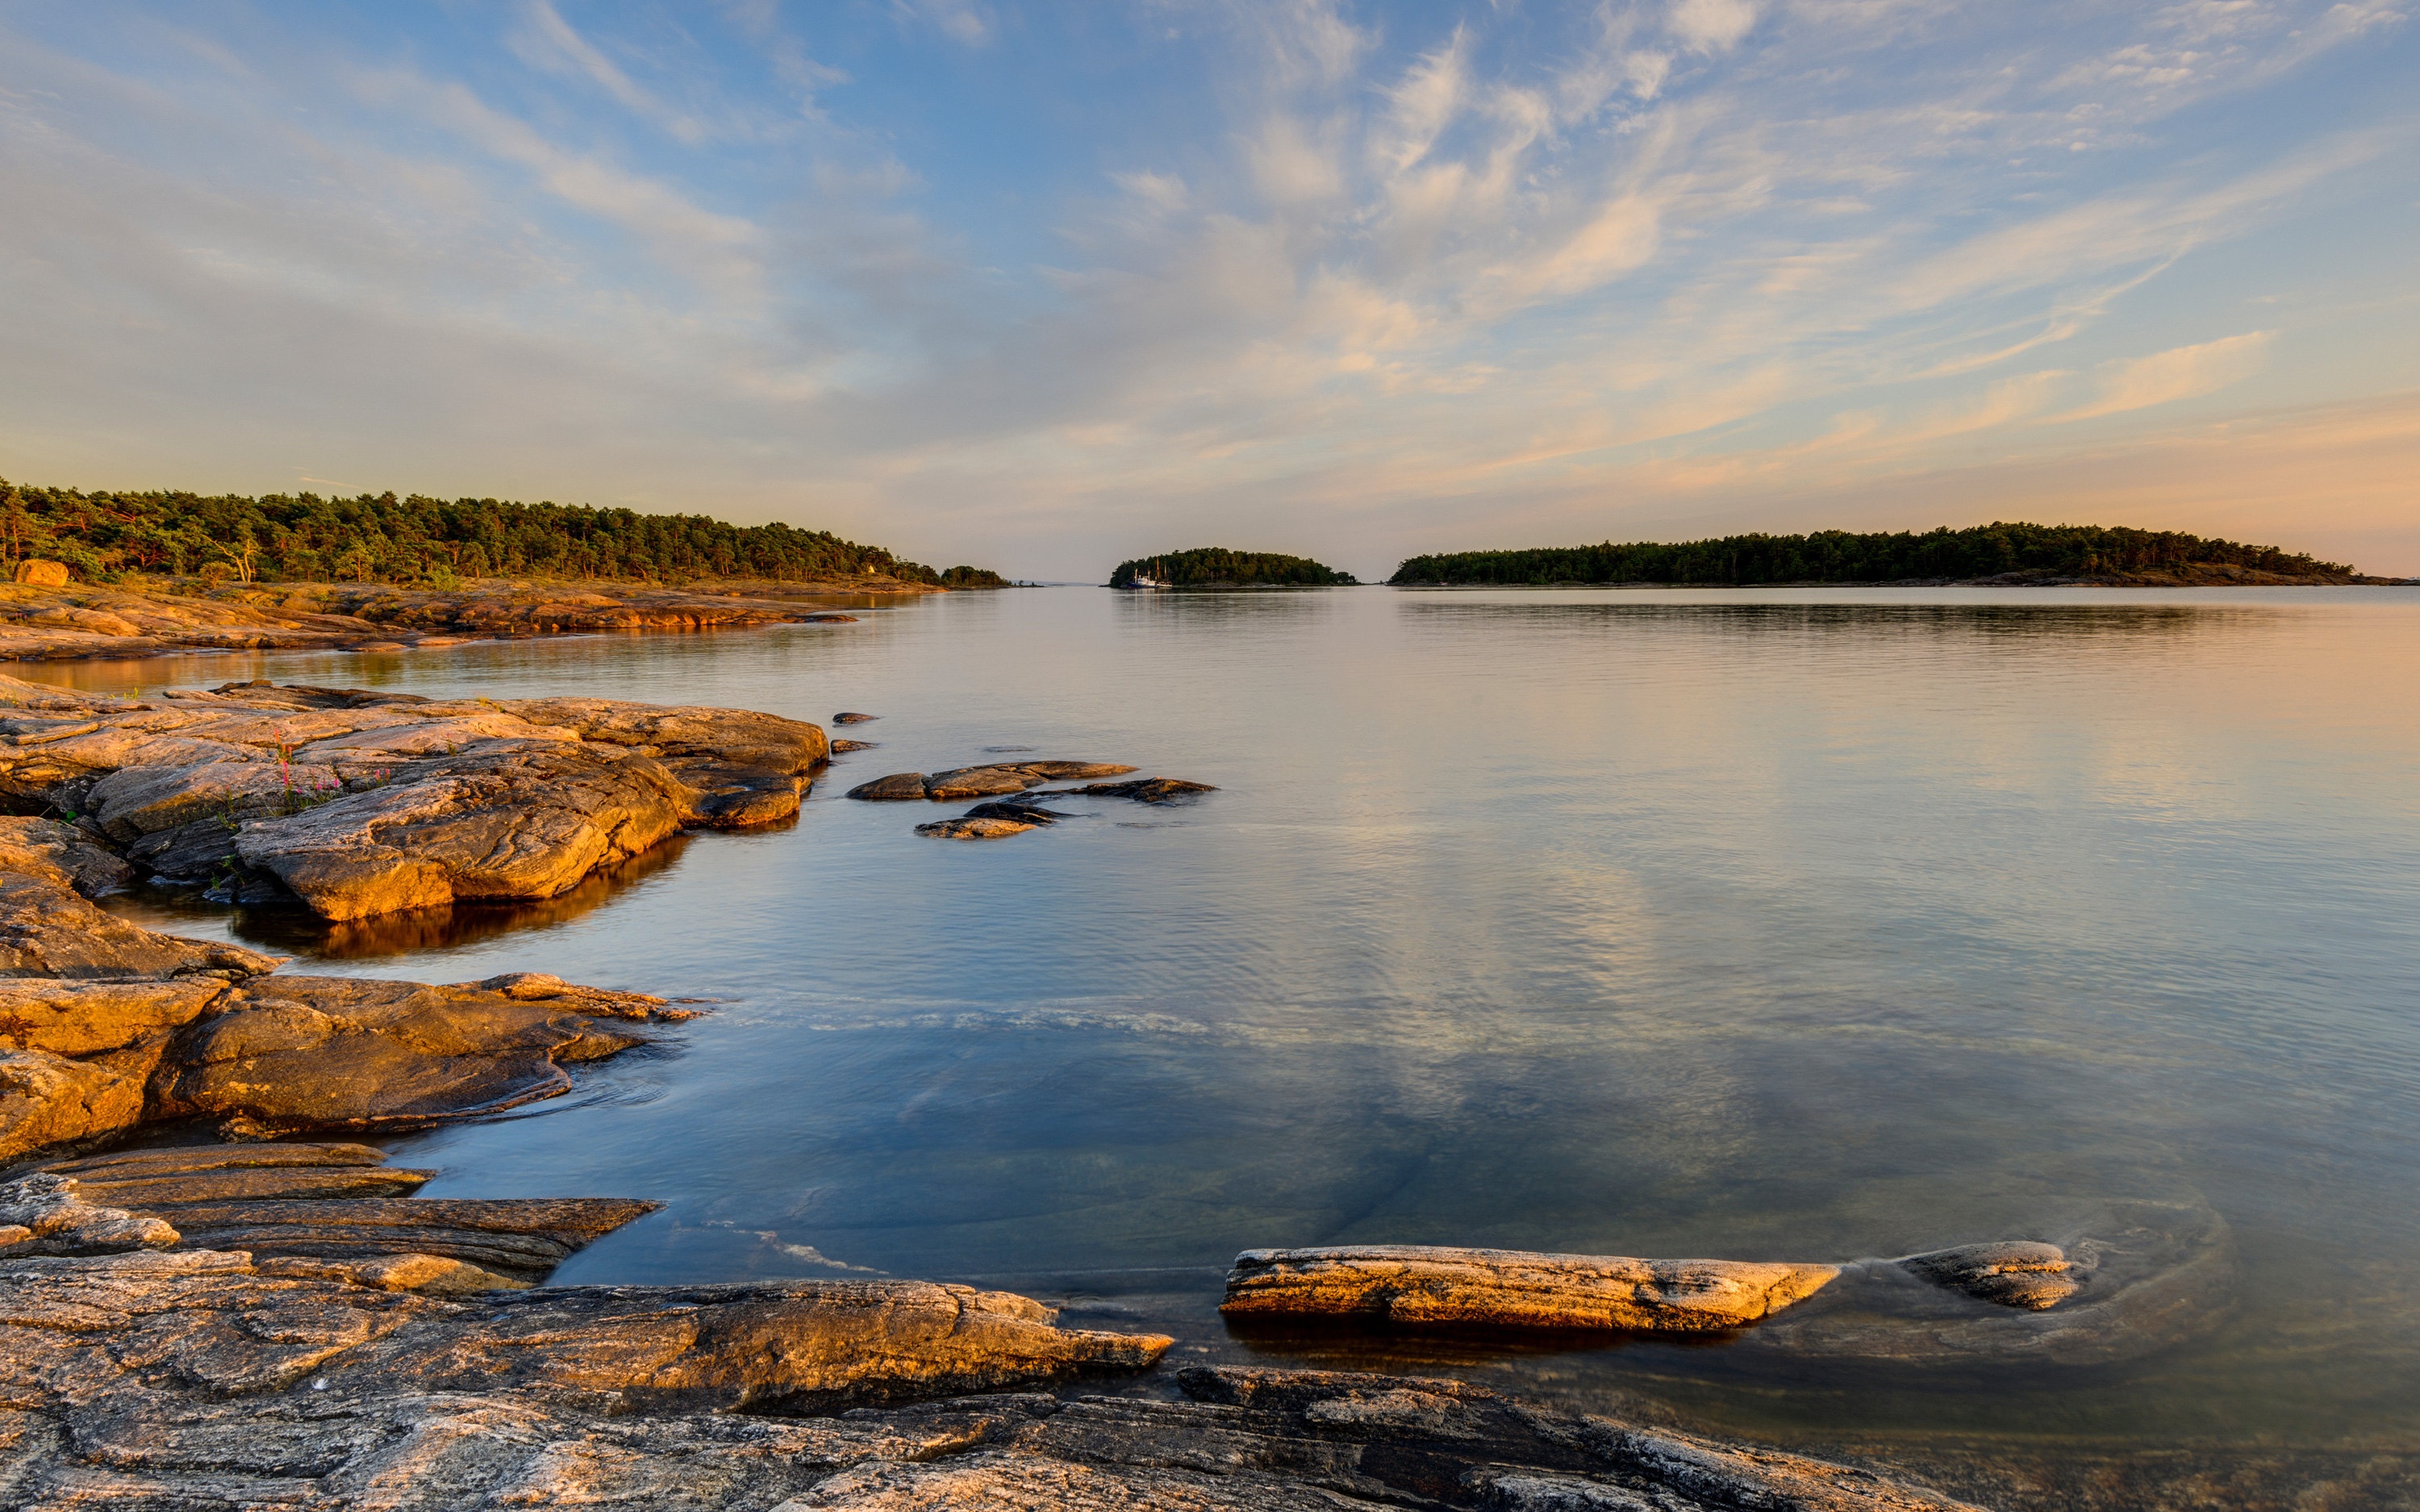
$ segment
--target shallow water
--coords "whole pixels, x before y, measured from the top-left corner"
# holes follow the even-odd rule
[[[183,928],[330,957],[323,969],[455,981],[516,968],[722,1003],[663,1050],[595,1068],[577,1095],[509,1119],[394,1141],[400,1162],[444,1168],[426,1196],[642,1195],[669,1205],[565,1266],[566,1283],[836,1274],[833,1266],[1010,1286],[1076,1304],[1075,1322],[1166,1328],[1186,1358],[1415,1366],[1770,1442],[1899,1450],[1957,1440],[2116,1453],[2206,1443],[2360,1453],[2420,1451],[2420,590],[1318,593],[1141,597],[1070,589],[951,596],[868,609],[856,625],[517,642],[401,656],[235,656],[11,669],[22,675],[132,689],[252,677],[501,697],[559,692],[757,708],[821,721],[843,708],[875,712],[789,829],[690,838],[552,903],[343,929],[141,898],[124,906]],[[2076,1204],[2138,1197],[2209,1206],[2233,1229],[2237,1272],[2188,1342],[2118,1365],[1856,1366],[1728,1344],[1231,1333],[1215,1313],[1220,1271],[1241,1247],[1395,1241],[1641,1255],[1839,1260],[2036,1231]],[[872,776],[970,764],[1000,746],[1136,765],[1220,788],[1190,807],[1076,800],[1085,818],[994,844],[928,841],[911,825],[964,807],[856,804],[839,795]]]

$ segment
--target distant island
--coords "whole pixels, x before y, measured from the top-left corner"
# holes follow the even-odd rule
[[[2178,532],[2111,527],[1996,522],[1968,529],[1890,532],[1754,533],[1680,543],[1639,543],[1422,555],[1404,560],[1388,581],[1393,586],[1601,584],[1741,586],[1798,584],[1972,583],[2050,585],[2176,586],[2397,582],[2401,579],[2363,577],[2352,567],[2267,546],[2255,546]]]
[[[1176,588],[1233,588],[1357,585],[1357,578],[1309,559],[1276,553],[1233,551],[1222,548],[1202,548],[1120,563],[1111,575],[1109,587],[1132,588],[1139,577]]]
[[[930,588],[1007,587],[1000,573],[965,564],[939,571],[834,535],[779,524],[740,526],[698,515],[659,515],[551,502],[362,494],[349,499],[304,494],[252,497],[161,490],[116,492],[10,485],[0,478],[0,550],[10,564],[31,558],[62,563],[83,580],[108,583],[137,573],[240,582],[396,583],[455,590],[473,579],[524,578],[569,581],[686,583],[715,579],[851,586],[869,579]]]

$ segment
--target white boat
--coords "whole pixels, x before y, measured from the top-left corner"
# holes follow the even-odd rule
[[[1123,586],[1127,589],[1140,591],[1171,589],[1174,586],[1171,582],[1151,574],[1138,573]]]

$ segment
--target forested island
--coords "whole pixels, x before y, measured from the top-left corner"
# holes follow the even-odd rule
[[[874,578],[951,588],[1007,586],[1000,574],[965,564],[939,571],[831,534],[781,524],[740,526],[699,515],[657,515],[581,505],[387,493],[343,499],[307,493],[252,497],[173,491],[117,492],[11,485],[0,479],[0,551],[10,565],[28,557],[61,562],[85,581],[112,582],[129,573],[271,582],[379,582],[458,588],[464,580],[493,577],[598,581],[684,583],[708,579],[818,582]]]
[[[1682,543],[1605,543],[1597,546],[1434,554],[1405,559],[1388,580],[1394,586],[1448,585],[1653,584],[1731,586],[1922,581],[2087,582],[2158,585],[2224,582],[2350,582],[2393,580],[2362,578],[2353,567],[2280,549],[2182,533],[2112,527],[1998,522],[1975,528],[1890,532],[1751,533]]]
[[[1140,576],[1177,588],[1233,587],[1357,586],[1355,577],[1306,558],[1277,553],[1235,551],[1221,548],[1206,548],[1174,552],[1120,563],[1109,579],[1110,588],[1131,588]]]

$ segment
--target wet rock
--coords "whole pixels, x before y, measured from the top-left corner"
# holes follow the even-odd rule
[[[244,977],[274,970],[280,960],[240,948],[154,933],[102,911],[74,891],[65,872],[0,871],[0,978],[163,978],[186,973],[223,972]]]
[[[1718,1260],[1660,1260],[1441,1247],[1373,1245],[1289,1250],[1246,1250],[1229,1272],[1221,1312],[1230,1316],[1272,1314],[1375,1317],[1399,1324],[1441,1324],[1695,1332],[1745,1327],[1820,1290],[1840,1273],[1836,1266]]]
[[[90,1203],[79,1195],[75,1179],[39,1172],[16,1180],[0,1183],[0,1256],[88,1256],[165,1248],[178,1242],[178,1231],[160,1219]]]
[[[833,754],[839,754],[878,748],[878,743],[867,742],[845,739],[835,739],[830,744],[830,749]]]
[[[872,721],[881,717],[857,712],[843,712],[832,716],[832,723],[839,725],[854,725]]]
[[[569,1090],[570,1081],[558,1063],[602,1058],[644,1040],[621,1026],[655,1019],[660,1000],[565,987],[550,995],[530,998],[475,984],[440,988],[408,981],[282,976],[235,987],[208,1018],[180,1035],[165,1055],[151,1083],[150,1112],[157,1117],[215,1116],[244,1138],[316,1130],[415,1126],[497,1112]]]
[[[1214,786],[1180,779],[1159,778],[1119,783],[1100,783],[1063,791],[1078,795],[1125,797],[1146,803],[1160,804],[1188,795],[1218,791]]]
[[[961,817],[916,825],[916,833],[928,837],[966,841],[1000,839],[1027,832],[1040,826],[1036,824],[1019,819],[989,817]]]
[[[846,795],[851,798],[871,801],[892,801],[922,800],[926,797],[924,774],[919,773],[903,773],[890,775],[860,785],[850,790]]]
[[[2235,1280],[2235,1250],[2227,1224],[2205,1204],[2134,1200],[2074,1201],[2042,1204],[2047,1241],[1978,1243],[1916,1257],[1966,1257],[1920,1269],[1899,1259],[1874,1259],[1845,1265],[1838,1284],[1744,1337],[1737,1347],[1752,1352],[1859,1360],[1908,1368],[2023,1363],[2097,1366],[2158,1354],[2200,1335],[2229,1315]],[[2018,1271],[1994,1278],[1975,1257],[2003,1251],[2038,1257],[2043,1249],[2062,1254],[2071,1267],[2063,1272]],[[2061,1280],[2071,1288],[2050,1306],[2027,1306],[2024,1295],[2045,1296]],[[1957,1282],[1972,1275],[1982,1295]]]
[[[2074,1295],[2082,1285],[2077,1267],[2058,1246],[2032,1242],[2015,1241],[1961,1246],[1910,1257],[1899,1263],[1915,1274],[1984,1301],[2036,1311],[2047,1309]]]
[[[1009,800],[978,804],[969,810],[964,817],[970,819],[999,819],[1032,825],[1047,825],[1074,815],[1040,807],[1038,801]]]
[[[920,798],[941,801],[1017,794],[1049,781],[1130,773],[1135,767],[1111,764],[1065,761],[996,764],[930,774],[902,773],[881,778],[849,790],[848,797],[877,801],[897,801]]]

